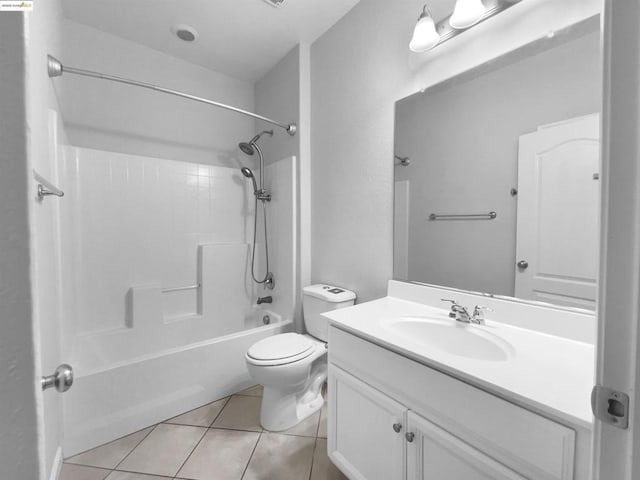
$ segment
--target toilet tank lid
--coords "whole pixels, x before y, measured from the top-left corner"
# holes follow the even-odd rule
[[[346,301],[355,300],[356,296],[354,292],[338,287],[326,284],[315,284],[303,288],[304,295],[308,295],[322,300],[327,302],[334,303],[344,302]]]

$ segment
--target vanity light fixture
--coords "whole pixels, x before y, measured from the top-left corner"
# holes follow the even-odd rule
[[[453,13],[449,16],[435,23],[427,6],[425,5],[416,25],[409,47],[411,51],[419,53],[425,52],[441,44],[462,33],[471,27],[486,20],[518,3],[523,0],[457,0]]]
[[[414,29],[413,35],[409,45],[410,50],[418,53],[425,52],[435,47],[440,42],[440,35],[437,33],[434,21],[426,4],[425,4]]]
[[[465,29],[470,27],[480,21],[486,13],[488,11],[481,0],[457,0],[452,14],[449,20],[449,24],[456,29]]]

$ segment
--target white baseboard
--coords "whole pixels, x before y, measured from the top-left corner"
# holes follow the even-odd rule
[[[61,470],[63,462],[63,456],[62,447],[58,446],[54,460],[52,466],[49,478],[49,480],[58,480]]]

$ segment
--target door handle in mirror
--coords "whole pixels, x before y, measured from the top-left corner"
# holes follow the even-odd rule
[[[74,378],[73,369],[69,364],[62,364],[56,368],[54,374],[41,378],[42,389],[45,390],[54,386],[58,392],[63,393],[70,389],[73,383]]]

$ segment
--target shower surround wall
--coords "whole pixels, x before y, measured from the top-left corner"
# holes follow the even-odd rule
[[[271,236],[271,268],[276,274],[277,287],[272,293],[275,302],[266,311],[255,306],[255,297],[265,294],[250,278],[250,245],[252,230],[253,194],[250,185],[237,169],[115,153],[68,146],[60,170],[66,200],[61,216],[64,298],[64,349],[76,370],[76,385],[65,397],[65,457],[234,392],[249,385],[243,354],[254,341],[291,328],[294,305],[295,278],[293,241],[295,237],[295,157],[287,157],[266,167],[265,173],[275,197],[268,207]],[[162,290],[200,284],[198,289],[170,292]],[[269,314],[273,324],[262,327],[262,315]]]

